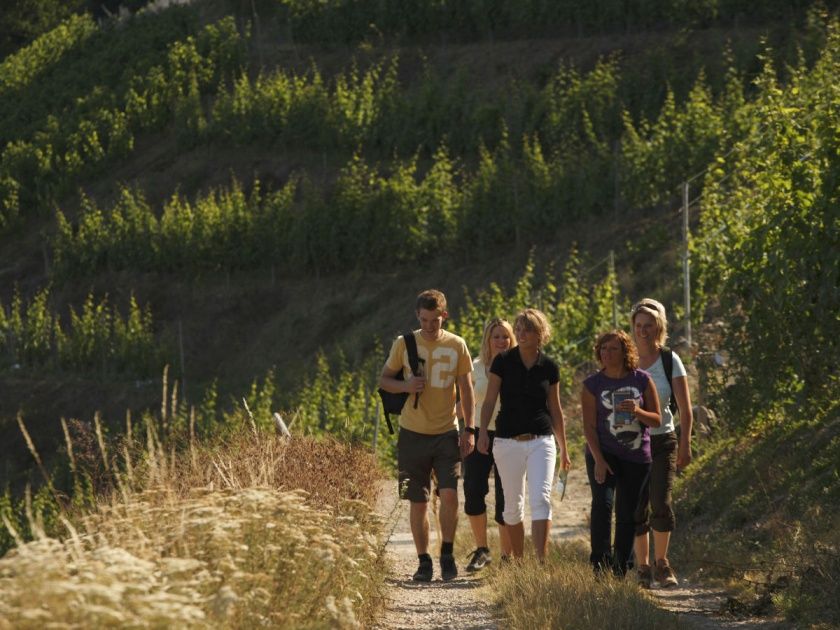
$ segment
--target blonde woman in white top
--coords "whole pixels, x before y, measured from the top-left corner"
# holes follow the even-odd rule
[[[676,522],[672,505],[672,489],[678,468],[685,468],[691,461],[692,408],[686,371],[679,355],[665,347],[668,323],[664,306],[657,300],[645,298],[632,307],[631,318],[634,339],[639,353],[639,367],[650,373],[661,403],[662,421],[660,427],[650,429],[652,463],[648,482],[645,486],[637,508],[636,523],[640,523],[644,532],[637,535],[635,547],[638,581],[648,589],[654,580],[663,588],[677,585],[678,581],[667,556],[671,537]],[[672,394],[679,411],[680,434],[677,438],[674,416],[669,404]],[[655,552],[654,563],[650,564],[649,536],[648,529],[652,531]],[[670,354],[671,378],[669,382],[665,360]]]
[[[501,401],[497,400],[489,428],[491,448],[487,454],[480,453],[476,448],[463,461],[463,472],[465,503],[465,511],[468,516],[476,545],[467,568],[469,572],[479,571],[492,561],[487,542],[487,518],[485,498],[489,491],[489,475],[492,469],[495,482],[495,519],[499,526],[499,536],[503,560],[512,554],[512,549],[509,534],[503,519],[504,501],[501,480],[497,471],[492,451],[492,444],[495,433],[495,418],[499,410]],[[498,354],[517,345],[511,324],[503,319],[497,318],[489,321],[485,327],[479,356],[473,363],[472,373],[475,405],[475,417],[477,418],[484,400],[488,382],[488,371],[493,360]]]

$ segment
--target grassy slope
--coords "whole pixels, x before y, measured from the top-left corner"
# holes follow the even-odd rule
[[[675,538],[674,559],[687,570],[727,582],[739,594],[732,611],[763,614],[773,610],[781,611],[804,627],[821,623],[834,628],[840,621],[840,588],[836,579],[840,566],[838,527],[840,523],[840,469],[837,456],[840,449],[840,406],[835,402],[827,407],[784,405],[754,417],[729,422],[719,428],[721,435],[687,471],[679,486],[681,525]]]

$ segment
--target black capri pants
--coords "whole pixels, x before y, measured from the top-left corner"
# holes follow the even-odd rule
[[[486,503],[485,498],[489,491],[489,475],[492,469],[495,483],[495,520],[499,525],[503,524],[504,498],[501,480],[495,465],[492,448],[495,435],[495,431],[489,431],[490,447],[487,455],[480,453],[476,448],[463,460],[463,476],[466,514],[470,516],[477,516],[486,513]]]
[[[675,527],[675,517],[672,505],[672,491],[676,475],[676,464],[678,445],[678,440],[674,431],[664,434],[656,434],[651,436],[651,444],[652,462],[649,481],[644,487],[636,515],[636,521],[644,524],[644,533],[648,532],[648,525],[654,530],[660,532],[672,532]]]

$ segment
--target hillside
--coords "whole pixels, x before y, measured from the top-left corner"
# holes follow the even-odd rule
[[[269,426],[274,409],[294,418],[296,431],[370,444],[376,374],[392,335],[412,324],[413,295],[433,285],[449,295],[453,328],[474,346],[484,318],[536,304],[548,312],[557,333],[549,351],[562,360],[565,397],[574,401],[576,380],[589,366],[592,334],[625,320],[629,304],[643,294],[660,297],[673,317],[672,341],[683,337],[682,182],[689,181],[694,345],[683,350],[700,382],[694,396],[715,409],[722,422],[681,485],[687,532],[708,543],[719,528],[736,529],[732,547],[764,564],[783,551],[781,528],[811,520],[816,542],[798,548],[803,559],[763,580],[757,597],[806,624],[832,619],[837,611],[810,612],[836,567],[813,550],[836,549],[837,441],[836,370],[833,366],[840,312],[837,127],[840,39],[835,3],[774,1],[748,8],[734,0],[699,3],[665,0],[632,10],[617,2],[471,2],[366,2],[196,0],[192,2],[135,2],[114,17],[97,18],[78,3],[0,39],[0,231],[0,436],[5,446],[1,482],[9,488],[9,510],[29,483],[42,484],[16,420],[19,411],[59,488],[74,488],[60,418],[77,418],[88,427],[99,410],[108,439],[120,441],[128,409],[135,418],[161,407],[162,374],[172,396],[173,436],[192,427],[207,441],[242,425],[244,396],[259,425]],[[685,545],[685,562],[699,570],[710,549]],[[814,453],[813,463],[786,459],[789,444]],[[756,477],[769,481],[759,494],[739,491]],[[736,574],[743,563],[723,561],[722,580]],[[801,584],[810,571],[821,575],[814,593]],[[726,358],[723,370],[712,366],[714,353]]]
[[[18,208],[9,207],[0,263],[3,290],[0,299],[8,311],[16,289],[26,299],[50,285],[49,307],[67,324],[69,305],[78,310],[89,293],[124,313],[131,295],[152,314],[154,357],[126,369],[56,369],[54,358],[23,362],[8,343],[0,417],[11,418],[21,408],[40,436],[62,415],[89,419],[98,408],[110,419],[154,403],[163,358],[186,381],[188,397],[198,402],[214,378],[223,397],[238,396],[273,365],[280,393],[298,388],[320,347],[332,355],[340,346],[354,363],[407,324],[405,305],[420,286],[439,285],[449,292],[457,313],[465,287],[482,288],[494,280],[510,287],[533,243],[544,249],[536,258],[562,264],[573,241],[585,252],[605,238],[615,243],[623,287],[629,296],[659,287],[661,280],[636,280],[634,263],[645,256],[630,236],[603,234],[603,220],[653,221],[677,201],[619,186],[620,161],[607,148],[620,140],[622,108],[634,117],[657,115],[668,85],[682,101],[702,72],[711,90],[724,90],[727,54],[749,75],[763,36],[769,34],[783,52],[809,39],[772,22],[741,27],[711,25],[694,31],[626,32],[608,36],[468,41],[442,44],[386,38],[383,45],[294,43],[282,12],[260,5],[258,30],[249,11],[219,2],[203,2],[95,26],[81,17],[38,49],[24,49],[4,61],[7,76],[30,65],[28,82],[5,90],[3,141],[17,140],[19,150],[6,149],[3,162]],[[108,214],[126,185],[133,191],[119,207],[153,216],[177,193],[182,203],[241,185],[244,198],[218,202],[248,204],[258,179],[266,209],[280,203],[272,195],[295,183],[290,193],[309,246],[291,229],[278,241],[255,242],[257,234],[271,236],[273,228],[254,226],[254,237],[231,224],[208,242],[197,224],[193,236],[162,235],[169,247],[130,231],[119,255],[90,240],[103,229],[115,237],[126,229],[85,224],[74,241],[62,242],[54,216],[56,208],[74,224],[82,207]],[[239,67],[249,79],[289,77],[325,105],[325,133],[307,133],[319,120],[290,119],[283,127],[260,129],[219,120]],[[400,163],[422,178],[436,162],[455,187],[446,202],[463,224],[442,241],[410,242],[408,256],[392,257],[408,233],[376,217],[389,195],[406,195],[405,211],[424,207],[424,188],[438,186],[427,178],[416,192],[397,183]],[[493,191],[539,156],[546,172],[548,188],[537,180],[499,196]],[[357,218],[317,237],[319,207],[342,207]],[[570,142],[594,158],[586,172],[564,174]],[[474,222],[508,214],[511,206],[527,212],[518,226],[498,222],[482,237]],[[528,143],[534,158],[520,157],[521,136],[538,133],[544,148]],[[190,88],[197,80],[203,114],[192,120]],[[599,125],[594,147],[581,126],[581,113]],[[676,252],[679,223],[656,237]],[[51,163],[25,166],[27,151],[54,156]],[[579,176],[592,180],[583,198],[569,197]],[[444,247],[431,270],[420,250]],[[362,186],[362,198],[353,201],[335,187]],[[241,96],[254,107],[271,104],[271,90],[260,98]],[[347,170],[355,154],[371,172]],[[193,243],[198,259],[170,248]],[[260,121],[259,111],[234,113],[244,121]],[[3,433],[7,441],[21,446],[14,427]],[[370,241],[369,220],[385,229]],[[340,85],[347,95],[333,107],[322,100],[337,98]],[[674,276],[665,281],[673,298],[679,294]],[[98,129],[88,141],[72,129]],[[450,166],[434,153],[446,144]],[[541,208],[567,216],[557,224]],[[485,178],[504,163],[496,184]],[[85,166],[74,166],[70,156],[81,156]],[[42,51],[59,46],[57,59]],[[128,251],[144,252],[141,258],[124,257]],[[364,181],[376,172],[389,179]]]

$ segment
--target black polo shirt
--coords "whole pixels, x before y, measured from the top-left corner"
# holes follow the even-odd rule
[[[500,398],[501,408],[496,420],[496,438],[509,438],[521,434],[552,435],[552,422],[548,407],[548,398],[549,386],[559,382],[559,370],[557,364],[542,352],[539,353],[536,363],[528,370],[522,362],[518,346],[498,355],[493,361],[490,371],[501,378]]]

